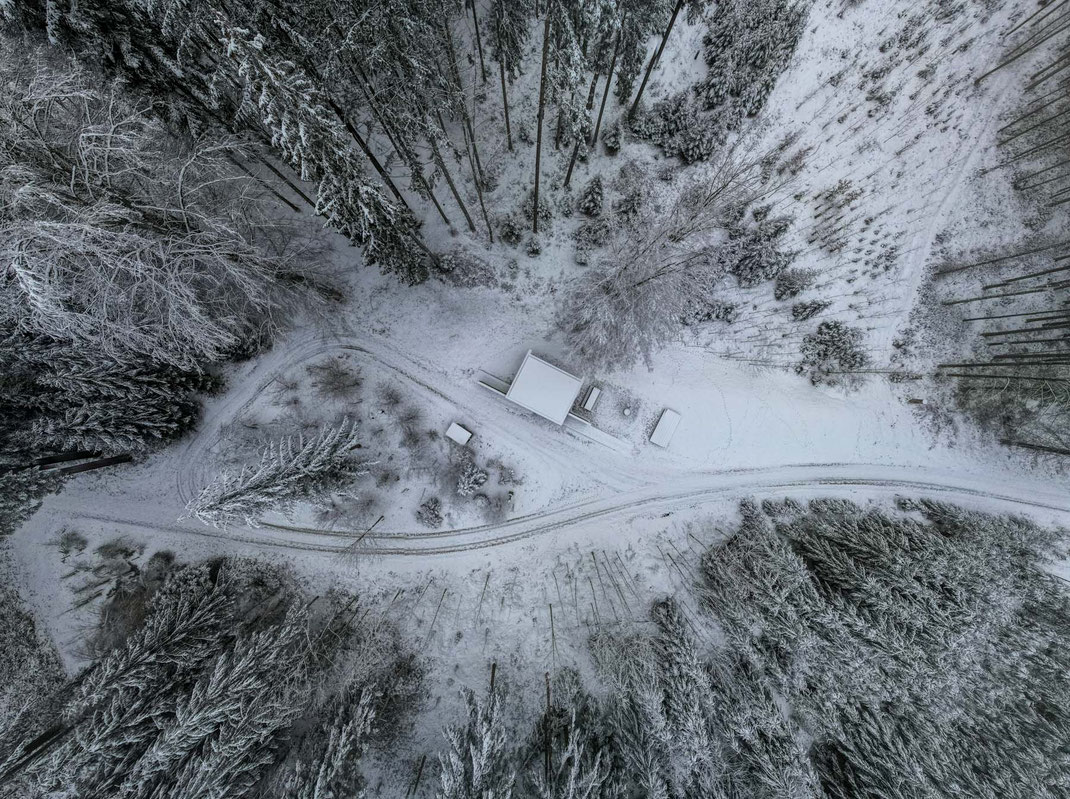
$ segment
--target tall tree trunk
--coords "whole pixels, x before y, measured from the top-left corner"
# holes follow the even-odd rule
[[[623,31],[627,18],[627,13],[622,18],[621,25],[621,29],[617,34],[616,40],[613,51],[598,115],[596,124],[590,142],[590,146],[594,147],[597,142],[604,112],[612,83],[621,42],[623,35]]]
[[[297,213],[301,213],[301,208],[295,204],[279,192],[268,182],[257,176],[232,156],[228,155],[227,159],[251,179],[260,185],[290,208]]]
[[[450,64],[451,75],[458,92],[464,95],[463,84],[457,63],[456,52],[448,19],[443,19],[443,28]],[[482,181],[482,166],[471,120],[463,101],[459,107],[463,125],[467,128],[468,134],[471,138],[471,144],[477,171],[477,180]]]
[[[383,128],[395,152],[402,161],[406,161],[397,137],[375,100],[370,81],[361,66],[357,63],[355,74],[352,65],[350,69],[351,75],[355,75],[358,86],[373,115]],[[415,180],[419,183],[421,188],[430,199],[444,223],[452,229],[452,224],[418,165],[410,165],[410,169]]]
[[[468,134],[464,133],[467,153],[479,204],[481,209],[481,213],[487,228],[490,242],[493,243],[493,232],[485,204],[481,182],[477,172],[476,164],[474,160]]]
[[[635,115],[651,74],[652,70],[659,60],[678,15],[684,4],[684,0],[677,0],[666,29],[664,33],[659,46],[649,61],[641,84],[632,105],[629,110],[628,115],[629,119],[634,118]]]
[[[436,164],[442,173],[461,211],[465,218],[471,232],[475,232],[476,228],[472,219],[449,171],[433,134],[428,137],[428,139]]]
[[[541,62],[541,72],[537,119],[537,136],[534,183],[532,229],[534,234],[538,234],[539,201],[539,195],[541,160],[541,153],[545,104],[545,87],[550,30],[550,13],[548,8],[544,24],[544,37]]]
[[[579,148],[581,143],[581,137],[577,136],[572,151],[564,182],[566,189],[570,184],[571,178],[578,155]],[[586,104],[586,111],[589,112],[592,108],[599,75],[596,70],[593,76]]]
[[[485,65],[484,56],[481,40],[481,36],[476,6],[476,0],[471,0],[471,6],[475,33],[475,37],[480,64],[482,83],[487,84],[487,73]]]
[[[510,123],[509,110],[504,59],[499,61],[504,115],[508,149],[511,152],[513,148]]]
[[[411,212],[411,208],[389,175],[349,117],[327,92],[324,92],[324,96],[332,109],[362,150],[381,178],[402,205]]]
[[[1070,449],[1066,449],[1051,447],[1013,440],[1007,439],[1002,439],[1000,443],[1004,445],[1018,447],[1047,453],[1063,455],[1070,455]]]

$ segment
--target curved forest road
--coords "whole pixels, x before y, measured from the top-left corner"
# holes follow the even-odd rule
[[[76,506],[67,509],[70,516],[111,524],[223,538],[257,545],[287,549],[328,552],[352,550],[355,554],[381,556],[446,555],[522,542],[535,537],[567,531],[579,532],[591,522],[600,525],[623,524],[635,516],[666,516],[696,508],[709,502],[747,496],[764,497],[796,493],[802,496],[820,493],[864,499],[905,494],[945,501],[980,510],[1009,513],[1028,511],[1044,512],[1070,524],[1070,494],[1056,486],[992,476],[958,475],[916,467],[872,464],[802,464],[762,469],[704,473],[639,489],[573,503],[510,519],[504,523],[440,531],[376,532],[331,530],[268,522],[260,529],[238,528],[218,532],[194,523],[178,523],[164,527],[148,518],[89,513]]]

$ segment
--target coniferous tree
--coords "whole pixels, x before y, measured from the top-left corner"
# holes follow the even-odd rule
[[[506,747],[508,732],[506,728],[500,693],[492,692],[485,702],[479,701],[471,690],[465,690],[464,697],[467,713],[464,722],[448,727],[444,732],[448,746],[447,753],[440,755],[440,784],[436,792],[437,799],[510,799],[513,793],[516,775],[510,764]]]
[[[0,466],[0,538],[11,534],[37,510],[45,496],[58,490],[62,481],[59,476],[36,467],[25,468],[21,465],[7,464]]]
[[[523,50],[529,34],[529,29],[533,8],[531,0],[492,0],[490,11],[491,24],[490,28],[492,56],[499,64],[499,69],[504,119],[507,136],[508,149],[512,152],[513,144],[509,112],[509,102],[506,84],[521,75],[521,65]]]
[[[601,175],[596,175],[584,188],[580,196],[579,205],[579,210],[586,215],[592,217],[598,217],[602,215],[604,204],[604,187]]]
[[[292,436],[267,443],[256,465],[233,472],[224,470],[190,502],[187,510],[190,516],[215,527],[223,527],[242,521],[250,526],[256,526],[261,516],[270,511],[289,511],[297,501],[324,496],[343,487],[367,470],[367,465],[358,455],[358,428],[354,422],[344,421],[334,426],[326,428],[313,437]]]
[[[426,267],[422,261],[426,251],[417,231],[417,222],[405,208],[389,201],[377,185],[367,179],[349,145],[344,130],[334,114],[323,105],[316,90],[292,63],[272,59],[264,50],[262,37],[234,27],[221,15],[218,20],[228,55],[236,64],[247,91],[246,112],[257,115],[272,132],[272,143],[304,179],[317,182],[317,211],[354,242],[362,245],[369,261],[414,283],[426,278]]]

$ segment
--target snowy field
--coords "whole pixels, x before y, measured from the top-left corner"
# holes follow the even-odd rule
[[[1024,515],[1042,524],[1070,526],[1066,459],[1010,449],[954,416],[946,395],[931,380],[888,380],[930,269],[961,252],[988,253],[1013,244],[1031,209],[1012,189],[1009,173],[982,174],[1004,157],[994,146],[997,128],[1018,105],[1030,58],[974,84],[1008,49],[1002,33],[1023,16],[1018,3],[969,3],[965,13],[940,20],[924,2],[815,2],[795,54],[750,130],[757,150],[768,151],[791,134],[793,151],[806,151],[800,170],[771,199],[774,212],[792,215],[785,243],[798,254],[793,265],[819,275],[799,298],[829,300],[822,315],[863,329],[869,374],[852,386],[815,385],[793,369],[807,326],[792,321],[789,302],[775,301],[769,283],[732,290],[740,319],[688,326],[647,362],[619,370],[590,367],[575,359],[554,320],[572,278],[589,268],[575,262],[573,240],[579,217],[556,218],[538,253],[446,228],[427,204],[421,210],[428,246],[476,254],[488,264],[483,286],[431,280],[411,288],[362,264],[360,251],[326,229],[319,235],[347,293],[345,302],[302,312],[266,353],[227,367],[225,391],[207,398],[195,431],[132,465],[75,476],[9,539],[19,588],[70,674],[89,662],[79,644],[107,596],[93,577],[100,546],[121,540],[135,565],[164,550],[188,561],[225,554],[255,555],[292,569],[313,597],[340,587],[361,594],[369,613],[396,619],[430,666],[428,709],[398,758],[375,767],[383,780],[409,779],[421,755],[437,750],[441,727],[459,710],[459,687],[485,688],[493,662],[536,701],[544,673],[566,664],[593,673],[587,642],[594,631],[644,626],[651,601],[693,586],[702,553],[737,522],[739,499],[838,497],[887,508],[898,496],[927,497],[981,511]],[[187,506],[220,471],[251,461],[257,440],[344,420],[358,424],[371,471],[330,503],[301,503],[291,514],[268,513],[256,528],[238,523],[218,530],[189,517]],[[480,379],[510,380],[529,349],[603,389],[591,421],[613,447],[529,414],[479,385]],[[509,210],[527,189],[534,156],[505,149],[492,82],[471,105],[485,170],[496,177],[484,200],[491,209]],[[681,19],[646,90],[650,104],[702,78],[702,22]],[[551,190],[569,198],[597,174],[614,175],[627,158],[656,170],[679,163],[634,137],[615,156],[597,151],[576,166],[572,195],[558,191],[568,157],[556,151],[545,174]],[[529,116],[538,81],[538,36],[527,42],[524,73],[513,86],[514,120]],[[478,498],[455,495],[457,471],[469,456],[490,475]],[[665,407],[683,417],[668,449],[650,445],[649,434]],[[430,496],[442,497],[443,517],[438,525],[420,524],[416,512]],[[453,421],[474,432],[467,454],[443,436]],[[665,197],[705,167],[681,164]],[[625,110],[610,96],[607,119]],[[61,542],[83,538],[75,551]]]

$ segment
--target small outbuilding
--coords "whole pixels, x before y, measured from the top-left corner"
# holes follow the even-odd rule
[[[677,412],[671,409],[665,408],[655,428],[650,437],[650,442],[660,447],[664,448],[668,446],[681,420],[681,415]]]
[[[449,426],[446,432],[446,437],[462,446],[467,445],[473,433],[454,421]]]
[[[529,350],[505,395],[508,400],[558,425],[562,425],[568,416],[583,385],[582,379],[563,370],[536,356]]]

